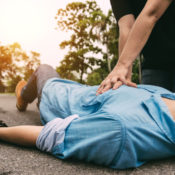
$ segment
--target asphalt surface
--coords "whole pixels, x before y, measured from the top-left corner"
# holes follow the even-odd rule
[[[124,171],[115,170],[96,165],[73,161],[63,161],[56,158],[48,154],[42,152],[34,148],[27,148],[21,147],[14,145],[8,144],[0,141],[0,175],[61,175],[149,175],[147,174],[154,175],[175,175],[175,158],[164,160],[158,160],[150,162],[137,169],[123,170]],[[9,126],[20,125],[41,125],[39,117],[39,113],[36,106],[36,102],[28,106],[28,110],[23,113],[18,112],[15,106],[15,96],[11,95],[0,95],[0,120],[4,120]]]

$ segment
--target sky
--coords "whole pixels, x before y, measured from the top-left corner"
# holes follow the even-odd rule
[[[45,63],[50,65],[54,67],[58,66],[60,61],[63,59],[65,54],[66,54],[66,50],[62,50],[58,47],[60,42],[70,38],[67,33],[60,31],[55,27],[57,27],[55,18],[58,8],[65,8],[68,3],[74,2],[79,0],[0,0],[0,44],[3,45],[13,44],[14,42],[18,42],[21,46],[23,50],[27,52],[34,51],[40,53],[40,57],[41,63]],[[110,0],[96,0],[97,3],[101,8],[104,12],[106,14],[111,7],[110,4]],[[83,0],[80,2],[86,2]]]

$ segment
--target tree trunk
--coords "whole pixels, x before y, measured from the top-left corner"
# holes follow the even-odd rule
[[[107,61],[109,74],[111,71],[111,61],[109,53],[108,55],[109,51],[107,46],[106,45],[107,51]]]
[[[140,55],[138,61],[139,74],[139,82],[141,85],[141,76],[142,78],[141,71],[141,63],[142,55]]]
[[[80,83],[83,83],[83,78],[84,70],[84,66],[82,64],[82,67],[80,75]]]

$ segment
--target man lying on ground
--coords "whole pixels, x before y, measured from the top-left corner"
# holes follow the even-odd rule
[[[30,78],[27,84],[23,81],[19,82],[16,88],[17,102],[17,107],[19,111],[25,111],[28,103],[31,103],[37,96],[41,120],[44,126],[28,126],[6,127],[3,122],[0,131],[0,139],[9,142],[27,146],[35,146],[40,150],[48,152],[61,159],[73,158],[111,167],[112,168],[122,169],[126,168],[137,167],[153,159],[160,159],[175,156],[175,94],[165,89],[159,87],[146,85],[138,85],[137,88],[122,86],[116,90],[110,90],[103,94],[96,96],[96,91],[99,86],[88,86],[80,84],[76,82],[61,79],[54,69],[47,65],[41,65]]]

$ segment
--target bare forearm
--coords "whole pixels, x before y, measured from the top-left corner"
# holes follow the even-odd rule
[[[128,38],[129,32],[128,30],[128,34],[124,34],[126,35],[122,34],[120,35],[119,40],[119,59],[122,52]],[[132,63],[129,67],[128,72],[128,78],[131,78],[132,70]]]
[[[128,40],[128,37],[133,25],[134,25],[135,20],[134,15],[131,14],[127,15],[123,17],[118,21],[119,27],[119,59],[122,52],[127,40]],[[132,64],[129,68],[127,79],[128,78],[130,79],[131,78],[132,70]]]
[[[148,17],[145,17],[139,16],[135,22],[126,42],[126,43],[123,49],[119,59],[119,64],[123,64],[127,67],[129,68],[140,53],[148,39],[150,35],[155,24],[155,22],[151,21],[150,20]]]
[[[139,16],[137,18],[130,32],[127,40],[125,44],[124,43],[124,48],[119,50],[122,50],[117,64],[112,71],[100,85],[97,91],[97,95],[105,92],[111,88],[116,89],[120,87],[123,84],[134,87],[138,87],[133,83],[129,80],[128,82],[129,69],[131,68],[133,62],[137,57],[145,45],[156,23],[164,13],[170,4],[171,4],[172,0],[147,0],[146,4]]]
[[[0,128],[0,140],[6,141],[12,143],[25,146],[34,146],[36,145],[36,141],[43,127],[41,126],[16,126],[14,127]]]
[[[119,59],[120,57],[120,56],[122,52],[123,49],[128,37],[128,35],[122,36],[122,33],[119,37],[119,48],[118,46],[119,52]]]
[[[119,28],[119,58],[121,54],[128,38],[130,32],[135,21],[135,19],[134,15],[130,14],[128,15],[126,15],[121,18],[118,22]]]
[[[170,4],[171,4],[172,0],[147,0],[147,2],[144,8],[136,20],[132,28],[125,45],[120,56],[119,60],[118,65],[123,65],[127,68],[129,68],[140,53],[147,41],[156,23],[160,18],[166,10]]]

